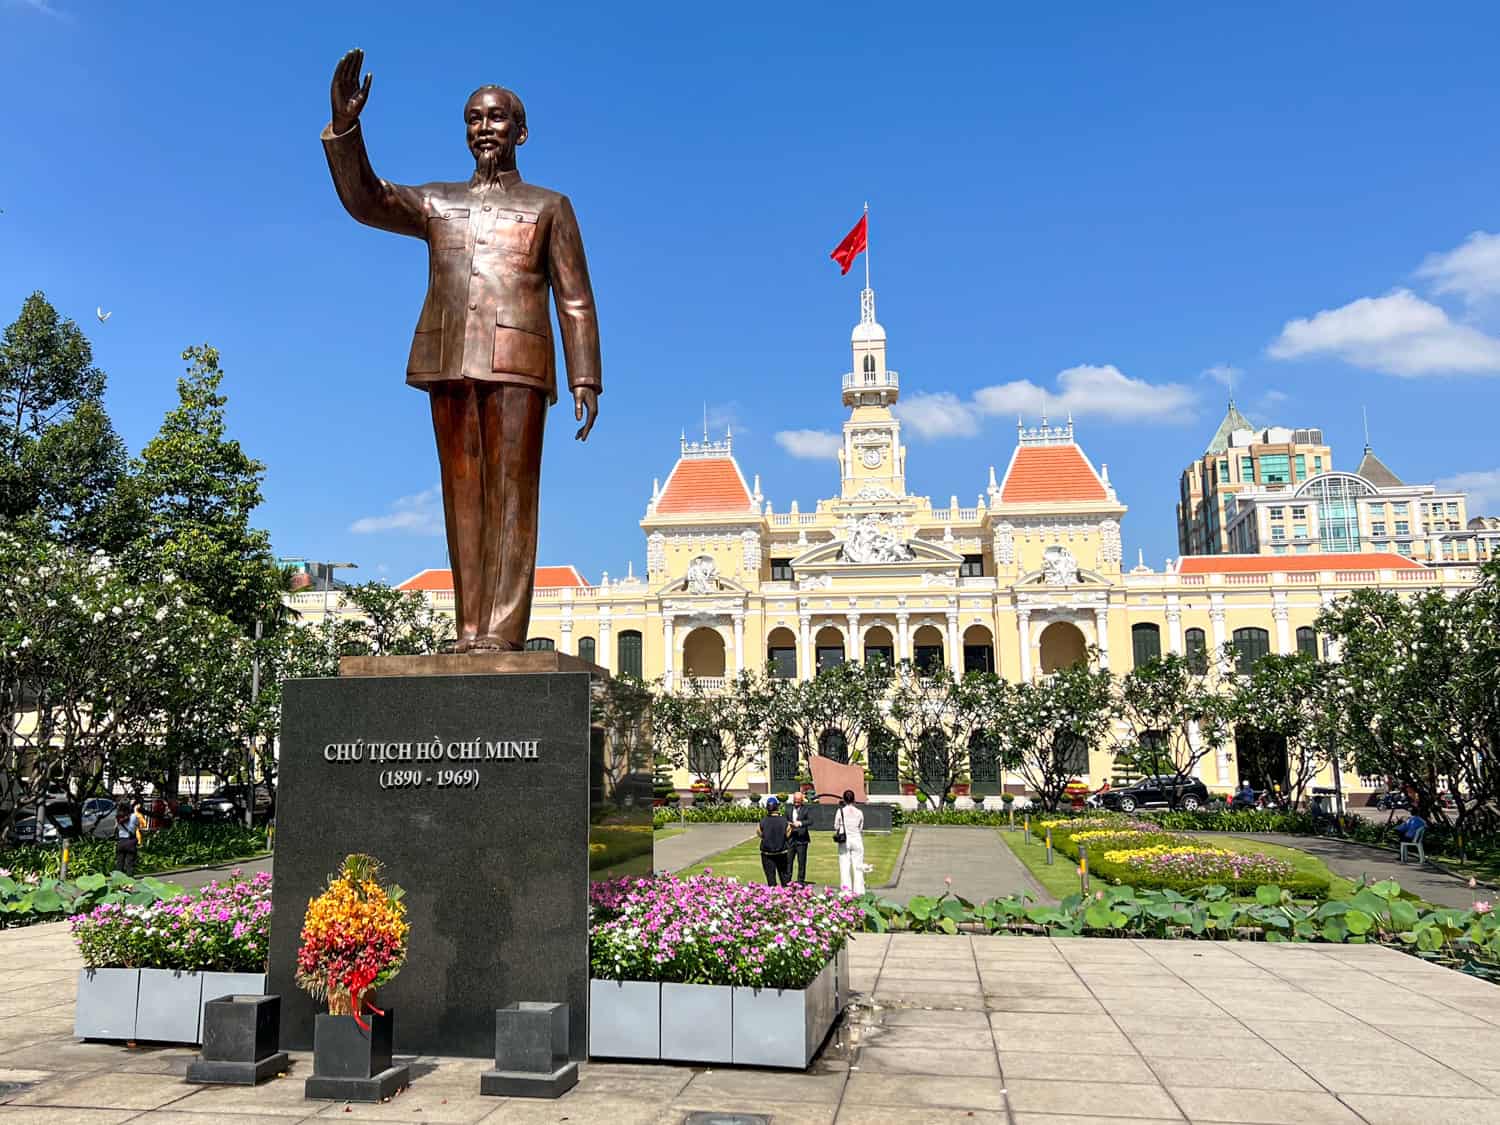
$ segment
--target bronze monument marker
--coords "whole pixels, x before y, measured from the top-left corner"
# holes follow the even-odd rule
[[[498,86],[482,86],[465,102],[464,119],[475,170],[470,180],[407,186],[377,178],[366,154],[359,119],[369,94],[372,75],[359,80],[364,53],[354,49],[337,64],[331,87],[332,119],[321,135],[334,185],[348,213],[366,225],[425,240],[429,250],[429,282],[407,364],[407,383],[429,393],[439,460],[448,551],[454,581],[457,653],[506,652],[523,649],[531,606],[538,526],[538,501],[545,409],[557,399],[554,349],[547,293],[554,290],[568,380],[583,441],[595,424],[602,385],[597,319],[582,240],[567,196],[523,182],[516,168],[516,149],[528,139],[524,105],[516,94]]]

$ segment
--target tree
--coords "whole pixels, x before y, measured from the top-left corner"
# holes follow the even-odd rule
[[[1294,808],[1299,805],[1319,771],[1332,762],[1336,754],[1337,705],[1333,695],[1334,677],[1331,667],[1310,654],[1269,654],[1260,658],[1249,674],[1234,678],[1233,717],[1286,740],[1289,767],[1288,796]]]
[[[1194,776],[1199,762],[1230,736],[1233,714],[1232,700],[1212,669],[1204,674],[1194,673],[1184,656],[1173,653],[1141,663],[1118,681],[1114,693],[1115,716],[1129,729],[1129,741],[1117,750],[1117,761],[1141,773]]]
[[[181,749],[172,740],[195,725],[218,703],[204,685],[226,661],[234,662],[241,639],[231,623],[190,602],[183,582],[166,574],[139,585],[101,554],[92,555],[42,540],[0,533],[0,781],[6,788],[0,807],[27,808],[42,801],[49,791],[61,790],[73,808],[73,826],[80,825],[79,807],[88,797],[108,792],[107,781],[160,782]]]
[[[178,380],[179,404],[165,416],[159,431],[141,453],[129,489],[140,516],[141,528],[125,557],[127,567],[141,575],[160,567],[182,578],[198,603],[234,621],[248,636],[256,620],[275,621],[280,613],[280,575],[272,560],[267,533],[250,525],[250,516],[262,501],[261,482],[266,468],[227,436],[226,397],[219,392],[223,379],[217,349],[205,345],[187,348],[181,355],[188,363],[186,375]]]
[[[1021,774],[1033,794],[1047,810],[1056,810],[1068,781],[1087,768],[1087,753],[1105,734],[1110,724],[1112,687],[1110,673],[1082,663],[1062,669],[1041,681],[1014,684],[1005,707],[994,712],[994,725],[988,731],[999,748],[1002,762]]]
[[[90,343],[74,322],[60,317],[41,292],[26,298],[18,318],[0,335],[0,527],[18,531],[24,522],[36,532],[86,550],[118,551],[128,535],[131,523],[121,505],[119,487],[126,470],[125,450],[102,405],[105,374],[94,365]]]
[[[382,583],[373,581],[344,588],[341,596],[359,611],[360,617],[351,623],[347,635],[338,638],[339,650],[343,655],[428,655],[438,652],[445,642],[452,640],[452,621],[445,616],[435,613],[420,593],[394,589]]]
[[[972,671],[956,682],[946,668],[920,669],[904,661],[896,671],[889,698],[889,717],[900,745],[899,777],[925,794],[934,808],[939,808],[957,783],[970,780],[971,752],[982,739],[994,745],[989,733],[1000,721],[999,715],[1009,703],[1010,684],[992,673]]]

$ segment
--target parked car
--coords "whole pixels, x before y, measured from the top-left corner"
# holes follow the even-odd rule
[[[47,807],[47,815],[38,832],[37,816],[33,814],[13,820],[10,832],[10,843],[17,846],[36,844],[50,845],[61,844],[67,837],[72,836],[73,819],[68,804],[55,802]]]
[[[1206,807],[1210,800],[1207,788],[1201,780],[1184,775],[1161,775],[1145,777],[1125,787],[1112,789],[1099,795],[1103,808],[1128,813],[1144,807],[1175,807],[1190,811]]]

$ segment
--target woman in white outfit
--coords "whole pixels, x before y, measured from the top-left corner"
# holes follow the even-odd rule
[[[834,830],[837,845],[842,889],[861,896],[865,893],[864,874],[863,813],[856,805],[853,790],[845,790],[842,796],[842,803],[835,815]],[[844,839],[837,840],[841,833]]]

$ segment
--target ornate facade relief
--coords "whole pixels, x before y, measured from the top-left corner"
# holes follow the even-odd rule
[[[995,563],[999,566],[1009,566],[1015,563],[1015,543],[1012,525],[1007,522],[1002,522],[995,528],[993,543],[993,552]]]
[[[1071,551],[1065,547],[1053,545],[1045,549],[1043,561],[1043,578],[1047,585],[1072,585],[1078,582],[1078,564]]]
[[[700,595],[716,592],[720,587],[718,570],[716,562],[710,555],[700,555],[691,560],[688,567],[686,579],[687,593]]]
[[[1099,558],[1101,563],[1111,563],[1117,565],[1122,562],[1122,546],[1119,521],[1113,519],[1104,519],[1099,526],[1100,537]]]
[[[913,558],[912,551],[903,540],[897,527],[890,521],[874,513],[850,521],[841,555],[842,561],[853,563],[887,563],[909,561]]]

